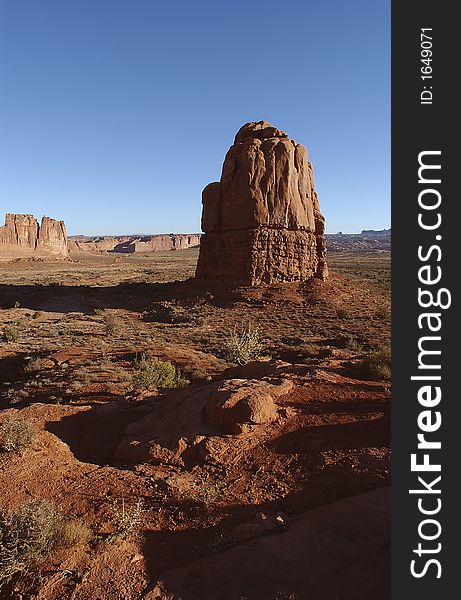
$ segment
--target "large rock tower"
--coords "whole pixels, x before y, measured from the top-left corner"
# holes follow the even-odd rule
[[[315,277],[322,279],[327,278],[326,247],[324,235],[324,221],[314,187],[313,170],[305,147],[288,138],[287,134],[263,121],[247,123],[239,131],[225,158],[220,182],[211,183],[203,189],[202,235],[196,275],[197,280],[233,285],[253,286],[266,283],[304,281]]]

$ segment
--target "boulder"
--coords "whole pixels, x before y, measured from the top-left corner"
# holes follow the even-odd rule
[[[269,424],[276,420],[278,415],[277,407],[274,398],[290,391],[292,387],[292,382],[288,380],[282,380],[276,384],[252,380],[231,379],[224,382],[211,394],[206,407],[207,415],[210,422],[217,426],[234,433],[239,433],[245,425],[256,425]]]

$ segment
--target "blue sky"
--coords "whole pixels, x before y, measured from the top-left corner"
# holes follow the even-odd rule
[[[328,233],[390,227],[390,2],[386,0],[277,0],[193,0],[5,0],[0,3],[0,212],[34,213],[65,220],[70,234],[103,234],[185,232],[200,231],[201,191],[206,184],[219,179],[223,159],[238,129],[244,122],[265,119],[308,147],[322,210],[326,217]]]

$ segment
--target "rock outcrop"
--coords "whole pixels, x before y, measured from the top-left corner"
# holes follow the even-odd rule
[[[159,252],[174,250],[180,250],[189,248],[199,246],[200,242],[200,234],[160,234],[144,236],[91,237],[77,236],[69,238],[68,243],[68,247],[71,251],[95,253],[105,252],[124,253]]]
[[[247,123],[239,131],[225,158],[220,182],[211,183],[203,189],[202,236],[196,275],[198,280],[234,285],[256,285],[268,283],[308,280],[315,277],[322,279],[327,278],[326,249],[324,233],[324,218],[320,212],[319,202],[314,187],[313,170],[305,147],[288,138],[287,134],[263,121]]]
[[[129,462],[148,462],[155,464],[188,465],[205,461],[211,464],[221,464],[225,462],[237,462],[242,453],[261,442],[261,436],[271,435],[271,426],[279,419],[286,419],[287,411],[280,412],[276,402],[293,388],[293,382],[285,378],[267,378],[260,380],[248,379],[235,379],[210,382],[191,391],[185,390],[178,391],[176,397],[159,398],[148,415],[139,421],[128,426],[117,450],[117,458]]]
[[[34,216],[29,214],[6,214],[4,226],[0,227],[0,258],[43,257],[48,256],[67,257],[67,241],[66,230],[64,222],[55,220],[44,216],[40,224]]]

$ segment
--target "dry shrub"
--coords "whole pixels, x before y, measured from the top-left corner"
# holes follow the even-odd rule
[[[25,361],[23,369],[25,373],[33,373],[50,367],[50,359],[44,358],[36,357],[38,358],[31,358]]]
[[[68,548],[89,543],[93,537],[92,529],[82,520],[73,520],[63,524],[62,529],[62,533],[60,543],[63,547]]]
[[[45,500],[31,499],[16,510],[0,517],[0,585],[8,581],[15,573],[27,571],[31,567],[45,558],[58,542],[62,519],[60,512],[54,504]]]
[[[18,325],[16,324],[12,324],[14,325],[8,325],[4,326],[3,333],[3,335],[4,341],[9,342],[17,342],[20,336],[20,329]]]
[[[142,521],[143,507],[142,501],[139,497],[135,505],[129,506],[125,503],[125,498],[121,499],[114,499],[112,506],[115,522],[116,533],[115,537],[122,539],[127,539],[136,535],[139,533]]]
[[[391,353],[389,349],[385,349],[383,350],[374,352],[370,354],[362,360],[361,365],[366,375],[370,378],[388,381],[391,379]]]
[[[375,313],[375,317],[381,320],[388,320],[390,317],[390,310],[386,307],[381,307],[377,309]]]
[[[363,345],[353,336],[349,336],[345,341],[345,348],[352,351],[359,353],[363,351]]]
[[[19,572],[28,572],[47,557],[54,550],[58,548],[69,548],[81,544],[88,543],[92,537],[92,533],[89,527],[82,521],[77,520],[66,522],[59,507],[52,502],[42,499],[31,499],[17,509],[6,514],[0,514],[0,586],[10,580],[12,576]]]
[[[17,452],[21,453],[28,447],[32,445],[36,437],[36,429],[33,423],[25,419],[16,419],[13,417],[8,417],[2,424],[0,427],[0,447],[7,452]]]
[[[259,328],[249,324],[239,331],[235,329],[230,335],[226,343],[227,355],[228,360],[241,365],[245,364],[260,357],[262,350],[261,336]]]
[[[110,313],[106,313],[103,315],[104,331],[109,335],[116,335],[120,330],[120,322],[114,314]]]

